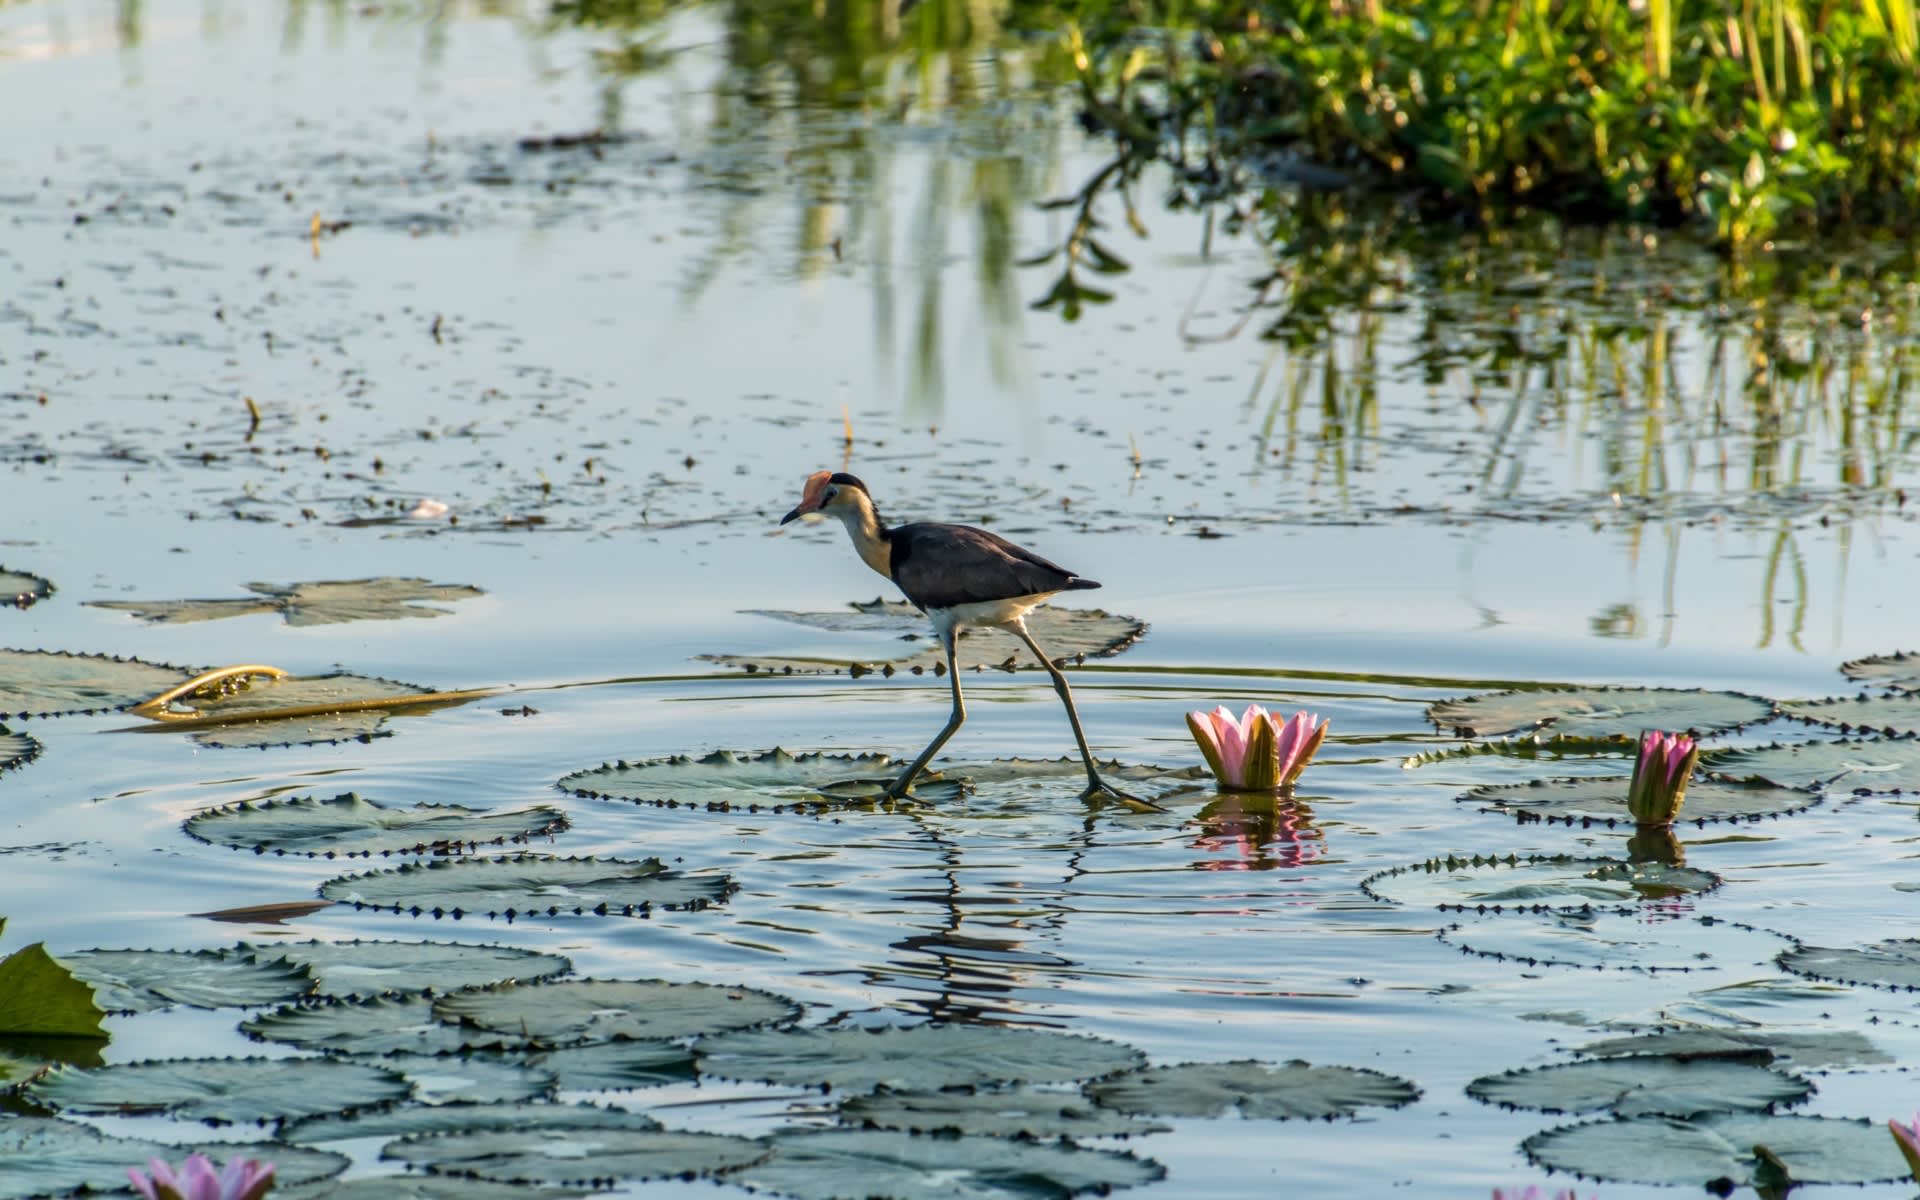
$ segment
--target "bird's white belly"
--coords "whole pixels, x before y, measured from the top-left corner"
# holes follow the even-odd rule
[[[1047,592],[988,601],[965,603],[942,608],[928,608],[928,615],[941,635],[969,626],[992,627],[1011,625],[1056,593]]]

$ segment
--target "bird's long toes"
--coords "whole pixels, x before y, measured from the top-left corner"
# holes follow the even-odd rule
[[[1139,812],[1168,812],[1166,808],[1151,801],[1123,792],[1101,780],[1094,779],[1081,794],[1082,801],[1113,801]]]

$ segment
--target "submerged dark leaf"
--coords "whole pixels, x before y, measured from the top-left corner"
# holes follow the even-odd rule
[[[568,826],[563,812],[544,804],[508,811],[474,809],[458,805],[422,804],[403,809],[389,808],[347,792],[330,798],[309,796],[240,803],[199,813],[185,821],[185,832],[203,841],[264,852],[327,855],[457,852],[466,846],[525,842],[553,836]]]
[[[700,1071],[732,1079],[826,1087],[852,1094],[882,1087],[914,1091],[993,1083],[1068,1082],[1102,1077],[1140,1066],[1145,1057],[1134,1047],[1100,1039],[1030,1029],[964,1024],[930,1024],[895,1028],[752,1030],[701,1039],[695,1046]]]
[[[151,623],[176,624],[263,613],[281,612],[290,626],[306,626],[369,620],[447,616],[451,611],[424,603],[458,601],[486,594],[479,589],[464,585],[433,584],[421,578],[382,577],[356,580],[307,582],[288,585],[249,583],[244,586],[258,598],[140,602],[136,601],[91,601],[89,606],[124,611]]]
[[[875,599],[836,613],[752,610],[761,615],[836,633],[876,634],[877,645],[871,657],[848,657],[840,644],[854,639],[840,638],[818,655],[768,655],[712,654],[698,656],[700,660],[771,674],[816,674],[850,670],[932,673],[946,664],[926,616],[904,602]],[[1139,619],[1098,610],[1068,609],[1045,604],[1027,615],[1028,631],[1056,662],[1116,655],[1141,639],[1148,627]],[[956,657],[962,671],[973,667],[1038,669],[1037,661],[1015,636],[997,629],[970,628],[961,634]],[[924,648],[904,656],[898,654],[899,638],[909,634],[924,635]]]
[[[1702,893],[1718,886],[1721,878],[1710,872],[1689,867],[1570,856],[1500,857],[1472,856],[1439,858],[1376,873],[1362,881],[1362,889],[1379,900],[1451,910],[1510,912],[1580,911],[1591,909],[1632,909],[1642,902]]]
[[[658,859],[631,861],[522,854],[499,859],[436,859],[392,869],[336,878],[321,885],[321,896],[336,902],[433,916],[483,915],[509,918],[525,915],[642,915],[652,907],[693,908],[723,901],[733,888],[726,876],[694,876],[668,870]]]
[[[93,1069],[58,1067],[27,1087],[27,1094],[36,1102],[61,1110],[90,1114],[165,1113],[179,1118],[223,1122],[249,1122],[345,1111],[407,1097],[411,1087],[399,1073],[363,1064],[323,1058],[189,1058],[116,1064]]]
[[[1089,1085],[1086,1092],[1100,1105],[1127,1113],[1168,1117],[1219,1117],[1236,1108],[1248,1119],[1320,1119],[1349,1115],[1364,1106],[1400,1107],[1418,1098],[1420,1091],[1411,1082],[1368,1069],[1339,1066],[1316,1066],[1297,1061],[1281,1064],[1242,1060],[1212,1063],[1191,1063],[1144,1069]]]
[[[0,649],[0,715],[43,716],[99,712],[127,708],[193,678],[195,673],[181,668],[105,656],[9,649]]]
[[[1114,1189],[1144,1185],[1165,1177],[1165,1169],[1158,1163],[1125,1153],[977,1136],[937,1136],[882,1130],[827,1130],[780,1133],[772,1139],[773,1155],[763,1163],[729,1173],[728,1179],[751,1188],[805,1200],[837,1200],[851,1195],[873,1200],[1021,1200],[1092,1193],[1104,1195]]]
[[[1884,1182],[1907,1177],[1905,1164],[1883,1124],[1868,1121],[1804,1116],[1713,1114],[1685,1121],[1653,1116],[1566,1126],[1534,1134],[1522,1143],[1523,1152],[1536,1164],[1605,1181],[1695,1187],[1724,1178],[1737,1187],[1750,1184],[1758,1164],[1753,1148],[1764,1146],[1786,1164],[1793,1178],[1803,1184]]]
[[[1774,716],[1774,702],[1750,695],[1694,689],[1608,688],[1571,688],[1490,693],[1437,703],[1428,710],[1428,719],[1444,730],[1461,730],[1465,736],[1486,738],[1545,732],[1564,738],[1632,739],[1648,728],[1701,735],[1729,730]]]
[[[630,1039],[673,1039],[786,1022],[798,1017],[799,1007],[786,997],[750,988],[653,980],[580,980],[528,985],[511,985],[466,991],[439,998],[434,1011],[441,1018],[551,1046]]]
[[[1711,1112],[1770,1112],[1775,1105],[1798,1103],[1815,1091],[1809,1082],[1760,1065],[1713,1060],[1689,1061],[1651,1056],[1591,1059],[1483,1076],[1467,1084],[1467,1093],[1482,1102],[1554,1113],[1583,1113],[1604,1109],[1622,1117],[1659,1115],[1684,1118]]]

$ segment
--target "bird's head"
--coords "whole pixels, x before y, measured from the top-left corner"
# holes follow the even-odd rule
[[[858,512],[864,503],[870,507],[871,501],[864,484],[859,478],[847,473],[834,473],[823,470],[811,474],[805,482],[801,501],[780,521],[783,525],[803,516],[816,513],[846,519],[846,514]]]

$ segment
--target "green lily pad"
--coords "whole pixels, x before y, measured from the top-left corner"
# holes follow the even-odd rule
[[[1532,781],[1527,783],[1478,787],[1459,797],[1461,802],[1487,805],[1522,819],[1574,822],[1631,822],[1626,799],[1631,775],[1612,775]],[[1778,787],[1762,782],[1739,783],[1697,778],[1688,785],[1679,820],[1703,822],[1751,820],[1800,812],[1820,801],[1818,797],[1805,791]]]
[[[1531,913],[1599,909],[1631,910],[1642,902],[1703,893],[1719,886],[1720,877],[1704,870],[1653,863],[1631,863],[1618,859],[1563,856],[1497,858],[1477,856],[1435,858],[1425,862],[1381,871],[1362,881],[1362,889],[1375,898],[1389,902],[1451,910]]]
[[[496,983],[539,981],[567,973],[573,966],[565,956],[515,947],[446,942],[352,941],[332,942],[313,941],[248,945],[243,949],[262,960],[283,959],[310,972],[317,980],[318,995],[340,998],[429,991],[444,992]]]
[[[51,595],[56,590],[49,580],[29,573],[0,567],[0,605],[24,609]]]
[[[1669,1058],[1640,1056],[1591,1059],[1483,1076],[1470,1082],[1465,1091],[1475,1099],[1506,1107],[1575,1114],[1606,1109],[1621,1117],[1658,1115],[1683,1118],[1711,1112],[1771,1112],[1776,1105],[1798,1103],[1813,1094],[1813,1084],[1782,1072],[1747,1063],[1707,1060],[1687,1062]]]
[[[28,735],[11,731],[0,724],[0,772],[23,766],[37,757],[41,749],[40,743]]]
[[[1844,697],[1786,702],[1782,706],[1782,715],[1810,723],[1836,728],[1843,732],[1892,737],[1909,737],[1920,735],[1920,695],[1905,693],[1895,695]]]
[[[31,717],[94,713],[128,708],[194,678],[194,672],[180,668],[115,657],[0,648],[0,716]]]
[[[776,674],[865,673],[943,673],[944,657],[926,616],[904,602],[877,599],[836,612],[749,611],[760,615],[834,633],[870,635],[877,644],[867,657],[845,657],[837,645],[832,653],[818,656],[797,655],[702,654],[697,659],[754,672]],[[1026,617],[1030,633],[1055,661],[1114,656],[1139,641],[1148,626],[1140,619],[1105,612],[1042,605]],[[956,659],[962,670],[976,666],[1011,670],[1021,666],[1037,669],[1039,664],[1015,635],[996,629],[973,628],[961,632]],[[923,638],[920,650],[904,656],[897,652],[902,637],[913,635]]]
[[[1722,1178],[1739,1187],[1752,1183],[1760,1164],[1753,1150],[1762,1145],[1786,1164],[1792,1179],[1801,1184],[1856,1184],[1908,1178],[1907,1168],[1884,1124],[1861,1120],[1786,1115],[1711,1114],[1685,1121],[1653,1116],[1566,1126],[1533,1134],[1522,1143],[1523,1152],[1536,1164],[1610,1182],[1698,1187]]]
[[[529,1200],[529,1190],[523,1185],[503,1184],[468,1178],[394,1174],[327,1184],[311,1185],[288,1190],[277,1188],[271,1193],[273,1200]],[[572,1200],[594,1193],[581,1190],[544,1187],[537,1192],[536,1200]]]
[[[308,582],[289,585],[250,583],[243,585],[258,596],[249,598],[167,601],[89,601],[88,606],[127,612],[138,618],[155,624],[179,624],[265,613],[281,613],[290,626],[312,626],[356,621],[449,616],[450,610],[431,606],[428,602],[451,602],[485,595],[480,589],[464,585],[434,584],[420,578],[382,577],[357,580]]]
[[[752,1189],[778,1193],[799,1200],[832,1200],[855,1195],[871,1200],[1030,1200],[1090,1193],[1104,1195],[1114,1189],[1149,1184],[1166,1176],[1161,1164],[1120,1152],[974,1136],[938,1136],[882,1130],[828,1130],[781,1133],[772,1139],[773,1154],[763,1163],[730,1173],[728,1179]]]
[[[297,964],[280,961],[260,961],[232,951],[88,950],[63,954],[59,957],[80,978],[93,986],[100,1006],[110,1012],[145,1013],[179,1005],[203,1009],[260,1007],[293,1001],[314,991],[314,978]]]
[[[1165,1131],[1170,1127],[1099,1107],[1078,1093],[1014,1087],[988,1090],[891,1092],[852,1097],[840,1106],[839,1117],[847,1124],[918,1132],[1013,1137],[1048,1140],[1065,1138],[1133,1136]]]
[[[810,811],[849,807],[893,808],[882,792],[908,764],[877,752],[854,755],[807,753],[795,755],[778,748],[757,754],[720,750],[698,758],[683,756],[608,764],[564,776],[557,785],[575,795],[667,806],[703,806],[713,812],[737,808]],[[1084,766],[1077,757],[1054,759],[1012,758],[983,763],[949,764],[916,780],[909,799],[930,803],[952,802],[977,789],[989,800],[1028,790],[1060,791],[1059,783],[1084,781]],[[1166,768],[1152,764],[1101,763],[1104,778],[1155,801],[1199,788],[1206,775],[1204,767]]]
[[[1848,678],[1865,684],[1904,691],[1920,690],[1920,653],[1906,651],[1891,654],[1870,656],[1842,663],[1840,670]]]
[[[1862,948],[1835,948],[1806,945],[1785,951],[1777,961],[1782,968],[1804,977],[1893,990],[1920,990],[1920,939],[1887,939]]]
[[[1235,1108],[1248,1119],[1321,1119],[1349,1115],[1364,1106],[1400,1107],[1418,1098],[1420,1090],[1409,1081],[1367,1069],[1338,1066],[1315,1066],[1296,1060],[1281,1065],[1250,1060],[1207,1063],[1191,1063],[1141,1069],[1087,1086],[1087,1093],[1101,1106],[1132,1114],[1171,1117],[1218,1117]]]
[[[1727,778],[1769,782],[1782,787],[1815,788],[1864,793],[1904,792],[1920,789],[1920,739],[1834,741],[1715,750],[1702,755],[1700,768]]]
[[[237,1157],[275,1164],[274,1185],[271,1194],[277,1200],[284,1196],[286,1188],[305,1186],[332,1179],[352,1165],[346,1155],[273,1141],[250,1141],[191,1144],[180,1146],[160,1156],[178,1166],[188,1155],[197,1153],[207,1156],[217,1168]]]
[[[1440,940],[1480,956],[1533,966],[1546,965],[1649,972],[1705,970],[1767,963],[1791,939],[1763,930],[1708,917],[1650,921],[1636,913],[1566,913],[1544,922],[1515,922],[1494,916],[1441,930]]]
[[[1852,1031],[1810,1032],[1786,1032],[1719,1029],[1676,1029],[1656,1033],[1602,1040],[1574,1048],[1576,1054],[1601,1057],[1637,1055],[1662,1055],[1677,1059],[1727,1057],[1752,1057],[1769,1062],[1784,1062],[1803,1069],[1887,1064],[1894,1061],[1860,1033]]]
[[[362,907],[453,917],[483,914],[492,917],[583,915],[643,915],[652,908],[700,908],[724,900],[734,887],[725,875],[692,876],[669,870],[657,859],[631,861],[522,854],[499,859],[429,860],[392,869],[330,879],[319,890],[323,898]]]
[[[557,1076],[559,1089],[568,1091],[627,1090],[690,1082],[697,1076],[693,1051],[678,1042],[648,1040],[580,1045],[549,1050],[527,1056],[526,1061]]]
[[[25,1093],[35,1102],[77,1113],[103,1115],[162,1113],[181,1118],[221,1122],[261,1121],[347,1110],[402,1099],[411,1089],[401,1074],[383,1068],[325,1058],[263,1059],[186,1058],[117,1064],[93,1069],[57,1067],[28,1086]]]
[[[33,943],[0,960],[0,1035],[60,1038],[104,1039],[108,1036],[102,1024],[104,1012],[96,1001],[92,987],[45,951],[43,943]]]
[[[402,1053],[425,1055],[453,1054],[467,1049],[522,1044],[516,1040],[503,1040],[502,1035],[462,1029],[455,1024],[441,1021],[433,1012],[433,1001],[424,995],[398,998],[379,997],[286,1007],[251,1018],[240,1025],[241,1032],[258,1039],[293,1045],[307,1050],[336,1054],[371,1055]]]
[[[659,1130],[659,1121],[642,1113],[593,1105],[540,1103],[480,1104],[457,1102],[437,1105],[410,1104],[388,1109],[346,1114],[325,1114],[283,1124],[279,1136],[297,1143],[325,1143],[345,1140],[402,1137],[419,1134],[474,1133],[492,1130],[594,1129]]]
[[[1040,1030],[965,1024],[925,1024],[911,1027],[751,1030],[702,1039],[694,1046],[701,1072],[731,1079],[830,1088],[856,1094],[884,1087],[907,1092],[992,1083],[1070,1082],[1107,1076],[1142,1065],[1145,1056],[1135,1048],[1116,1042]]]
[[[1476,695],[1438,703],[1428,708],[1428,719],[1441,729],[1459,731],[1463,737],[1487,738],[1546,732],[1565,738],[1632,739],[1648,729],[1705,734],[1721,732],[1770,718],[1776,711],[1772,701],[1744,694],[1691,689],[1609,688],[1602,687],[1511,691]]]
[[[174,1148],[150,1141],[106,1135],[91,1126],[52,1118],[22,1116],[0,1120],[0,1200],[20,1200],[65,1194],[82,1189],[112,1192],[127,1188],[126,1169],[155,1157],[172,1158],[176,1153]]]
[[[427,690],[412,684],[339,672],[325,676],[260,679],[213,697],[194,697],[190,703],[201,719],[220,723],[188,727],[198,745],[227,749],[249,749],[366,740],[378,734],[394,708],[352,708],[366,702],[421,695]],[[339,706],[346,710],[311,713],[311,709]],[[283,715],[289,710],[310,715]],[[163,723],[153,728],[161,732],[168,727]]]
[[[435,1105],[457,1102],[505,1104],[550,1098],[556,1088],[557,1076],[524,1060],[487,1054],[388,1054],[359,1061],[401,1072],[413,1087],[415,1096],[423,1103]]]
[[[185,821],[185,832],[201,841],[274,854],[335,855],[460,852],[480,845],[523,844],[536,838],[549,838],[568,827],[566,817],[559,809],[543,804],[509,811],[474,809],[458,805],[422,804],[403,809],[389,808],[347,792],[330,798],[311,796],[257,802],[247,801],[199,813]]]
[[[581,980],[527,985],[509,985],[466,991],[438,998],[434,1009],[441,1020],[462,1022],[480,1029],[507,1033],[547,1046],[635,1039],[671,1039],[736,1030],[795,1020],[800,1007],[785,997],[751,988],[652,980]]]
[[[455,1174],[529,1185],[609,1183],[615,1180],[704,1176],[756,1162],[769,1153],[765,1142],[730,1135],[671,1131],[551,1127],[535,1129],[414,1135],[386,1145],[381,1157],[442,1174]]]

